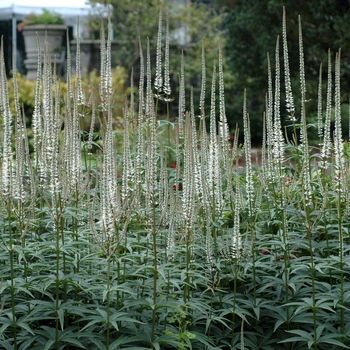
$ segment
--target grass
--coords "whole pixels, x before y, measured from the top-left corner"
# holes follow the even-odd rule
[[[84,98],[82,84],[73,82],[68,66],[66,96],[60,96],[59,82],[52,72],[47,49],[43,66],[39,61],[33,117],[33,152],[30,153],[24,118],[19,107],[15,73],[13,77],[15,111],[11,112],[2,53],[0,75],[1,116],[3,120],[1,156],[0,276],[1,282],[0,344],[3,349],[256,349],[349,349],[349,264],[349,145],[341,139],[340,86],[339,78],[340,52],[336,54],[334,82],[329,57],[325,119],[322,119],[322,89],[319,93],[321,110],[319,124],[320,145],[312,150],[308,143],[307,122],[308,107],[303,72],[303,47],[300,27],[301,114],[296,116],[293,93],[286,78],[287,105],[293,137],[286,141],[281,126],[279,39],[276,46],[275,73],[269,68],[264,138],[261,156],[252,160],[249,114],[243,94],[244,145],[239,148],[237,133],[231,146],[225,111],[222,53],[218,53],[218,74],[213,70],[209,108],[204,100],[206,81],[204,68],[199,112],[193,104],[193,92],[185,86],[183,65],[180,76],[179,117],[176,122],[161,120],[157,114],[159,103],[169,104],[173,98],[168,83],[169,66],[164,67],[166,88],[162,84],[161,35],[158,36],[157,89],[153,89],[149,45],[147,45],[146,64],[141,59],[141,73],[137,96],[134,86],[124,109],[123,134],[115,133],[110,62],[110,38],[102,37],[100,95],[99,100]],[[88,135],[80,129],[81,119],[92,122]],[[288,62],[286,35],[282,35],[284,64]],[[335,130],[330,130],[331,108],[335,111]],[[205,122],[208,110],[209,131]],[[101,129],[95,131],[95,119]]]

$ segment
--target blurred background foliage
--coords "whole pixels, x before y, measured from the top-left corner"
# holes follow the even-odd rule
[[[294,96],[298,117],[300,108],[298,29],[298,15],[301,15],[304,45],[307,89],[307,117],[309,122],[315,122],[317,113],[317,90],[319,66],[323,63],[323,76],[324,80],[323,97],[325,107],[327,67],[327,53],[330,48],[333,62],[337,51],[341,48],[341,66],[342,100],[344,110],[349,101],[350,59],[350,1],[346,0],[196,0],[126,0],[122,1],[110,0],[114,30],[114,39],[119,42],[116,64],[124,67],[130,73],[133,66],[136,83],[140,58],[138,39],[142,42],[145,56],[147,39],[150,38],[151,51],[154,63],[158,25],[158,16],[160,5],[168,16],[171,34],[171,71],[174,101],[171,107],[172,116],[176,118],[178,101],[177,92],[181,55],[184,51],[186,83],[194,87],[195,95],[198,96],[201,82],[201,47],[204,42],[206,54],[207,86],[207,106],[209,101],[211,74],[214,60],[217,61],[219,42],[224,46],[226,104],[228,120],[232,130],[238,122],[242,131],[242,111],[243,91],[247,88],[248,107],[252,126],[252,141],[255,146],[261,145],[263,118],[267,88],[267,52],[269,52],[274,76],[275,48],[277,36],[282,34],[282,9],[285,5],[287,17],[287,30],[291,76]],[[96,21],[92,26],[97,37],[99,34],[100,22]],[[283,77],[282,42],[280,39],[281,73]],[[281,107],[282,118],[287,115],[282,98]],[[310,140],[315,140],[316,132],[310,127]],[[343,113],[344,125],[348,125],[348,113]],[[282,78],[281,84],[282,96],[284,91],[284,83]],[[199,106],[195,96],[195,107]],[[105,1],[91,0],[92,3]]]
[[[128,95],[130,95],[130,89],[127,85],[128,77],[128,72],[124,67],[116,66],[112,71],[112,78],[113,90],[112,101],[116,126],[120,128],[120,125],[123,114],[123,109],[125,106],[125,100]],[[19,103],[24,112],[26,117],[27,127],[30,128],[31,124],[31,118],[34,109],[36,82],[35,80],[29,80],[19,73],[17,75],[18,91]],[[97,107],[100,103],[99,91],[100,77],[95,69],[82,77],[82,84],[86,101],[85,100],[87,108],[90,108],[91,104],[91,94],[93,94],[95,101]],[[61,112],[64,117],[65,113],[66,104],[64,100],[67,94],[67,85],[64,81],[59,83],[60,89],[61,103]],[[14,114],[15,111],[14,100],[14,82],[12,77],[8,82],[10,106]],[[81,129],[87,131],[90,129],[90,118],[87,119],[81,118]],[[73,84],[76,84],[76,76],[73,79]],[[83,115],[85,111],[80,111]],[[98,106],[96,111],[99,112]],[[99,123],[98,119],[95,123]]]
[[[225,12],[223,27],[226,29],[225,54],[227,64],[237,83],[229,95],[234,97],[228,101],[230,108],[239,111],[238,96],[242,95],[242,89],[246,88],[250,103],[249,109],[253,127],[252,131],[253,143],[259,143],[261,138],[262,124],[262,116],[265,109],[265,95],[267,91],[267,59],[265,54],[269,51],[273,69],[274,69],[276,37],[282,34],[282,7],[285,6],[287,18],[287,33],[291,76],[296,107],[300,110],[299,68],[298,25],[298,16],[300,14],[303,32],[304,51],[307,88],[307,117],[309,122],[315,122],[317,113],[317,91],[319,68],[321,62],[323,66],[323,106],[325,108],[328,48],[330,50],[334,68],[335,53],[341,48],[341,75],[343,112],[342,116],[346,135],[348,130],[348,112],[346,108],[349,100],[350,58],[350,2],[346,0],[263,0],[259,1],[249,0],[216,0],[216,5]],[[281,110],[283,118],[287,115],[283,99]],[[316,131],[310,127],[311,137],[315,142]],[[282,60],[282,42],[280,41],[280,51]],[[284,93],[284,83],[282,78],[281,86]],[[283,76],[283,64],[280,70]]]

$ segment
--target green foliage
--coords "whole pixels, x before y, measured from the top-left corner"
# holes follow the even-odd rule
[[[125,69],[121,67],[115,67],[112,72],[113,95],[112,100],[113,107],[119,116],[119,122],[117,117],[115,122],[118,122],[120,127],[120,119],[122,115],[122,110],[125,104],[125,97],[130,94],[130,89],[125,87],[127,79],[127,73]],[[32,80],[28,80],[23,76],[17,72],[18,92],[19,101],[21,108],[23,108],[26,117],[28,126],[31,126],[31,118],[34,109],[35,95],[35,90],[36,82]],[[100,78],[95,70],[82,77],[82,83],[85,89],[85,96],[89,99],[93,91],[96,99],[99,97],[99,90]],[[14,99],[14,89],[13,78],[8,80],[9,101],[11,109],[14,113],[15,110]],[[60,103],[62,110],[63,115],[65,112],[64,98],[67,93],[67,85],[64,81],[59,83],[61,100]],[[83,130],[88,130],[89,124],[83,126]],[[74,79],[72,83],[76,83],[76,79]]]
[[[125,79],[124,70],[116,70],[114,78],[110,69],[110,37],[106,46],[101,45],[101,78],[94,73],[85,79],[68,77],[66,90],[62,93],[64,108],[58,104],[58,82],[51,79],[50,56],[46,54],[46,64],[34,87],[36,91],[33,117],[33,153],[29,152],[23,119],[19,111],[11,112],[8,100],[9,85],[4,74],[3,61],[0,56],[0,109],[3,120],[0,166],[0,277],[0,344],[3,349],[165,349],[264,349],[268,350],[301,349],[331,350],[350,348],[350,248],[350,167],[349,144],[341,140],[340,60],[337,56],[334,103],[327,101],[329,119],[334,108],[334,128],[322,127],[322,144],[315,149],[308,146],[306,115],[298,123],[292,122],[294,138],[290,141],[282,138],[278,110],[267,114],[265,147],[253,158],[250,146],[250,122],[244,97],[244,144],[241,151],[236,139],[231,148],[223,116],[222,87],[219,83],[219,113],[215,109],[215,79],[212,85],[208,134],[203,113],[199,118],[194,106],[175,123],[157,118],[160,103],[168,104],[152,86],[150,65],[148,59],[145,84],[138,91],[138,108],[135,102],[136,89],[130,89],[129,104],[124,104],[123,119],[116,110]],[[88,122],[92,124],[88,132],[82,129]],[[18,91],[14,88],[15,107]],[[219,66],[219,80],[224,80]],[[85,96],[93,91],[91,99]]]
[[[341,69],[342,93],[342,103],[348,103],[348,92],[349,71],[345,68],[349,63],[349,51],[348,47],[349,37],[348,25],[350,13],[349,3],[344,1],[335,2],[331,0],[313,1],[292,1],[272,0],[258,1],[216,0],[217,5],[226,10],[225,26],[228,37],[235,39],[225,41],[226,58],[229,69],[233,72],[236,83],[231,94],[232,98],[227,101],[229,107],[234,109],[236,113],[241,110],[240,97],[243,89],[247,89],[247,95],[250,100],[250,118],[258,127],[254,128],[252,136],[253,143],[260,146],[263,110],[266,110],[265,103],[265,95],[267,91],[267,64],[266,53],[269,52],[272,58],[275,48],[276,37],[282,34],[281,30],[282,6],[286,7],[288,37],[296,37],[298,32],[298,15],[300,15],[304,29],[303,41],[306,49],[305,61],[308,97],[310,101],[306,107],[311,111],[317,109],[317,80],[319,65],[323,64],[323,77],[326,77],[327,57],[328,48],[333,54],[341,47],[344,64]],[[294,90],[298,92],[299,77],[298,72],[299,58],[298,41],[290,40],[288,45],[290,58],[291,77]],[[296,107],[300,110],[300,96],[296,95]],[[286,120],[287,115],[282,108],[282,123]]]
[[[114,32],[114,40],[118,46],[114,55],[116,59],[116,64],[125,67],[130,73],[133,68],[135,81],[138,81],[140,64],[139,43],[140,38],[145,53],[148,38],[150,38],[152,68],[154,68],[155,61],[156,43],[158,24],[158,14],[161,8],[168,15],[163,17],[163,22],[169,21],[171,53],[170,58],[170,82],[175,96],[178,95],[181,56],[184,52],[186,69],[186,84],[188,88],[192,85],[195,91],[194,95],[196,107],[199,103],[198,99],[201,83],[201,61],[197,59],[201,56],[202,44],[205,48],[207,77],[211,76],[214,62],[217,58],[217,52],[219,43],[224,46],[226,38],[223,28],[224,13],[213,6],[204,5],[199,1],[194,2],[182,1],[136,0],[128,0],[121,2],[116,0],[109,3],[114,6],[111,14]],[[100,20],[90,21],[94,40],[100,38]],[[232,73],[225,67],[225,83],[227,88],[231,88],[233,81]],[[173,120],[177,114],[177,104],[170,104],[170,113]],[[238,121],[233,116],[230,121],[233,128]],[[160,114],[166,115],[166,108],[160,110]],[[103,2],[97,0],[91,0],[91,4]],[[187,102],[186,109],[191,108]],[[208,93],[207,100],[211,99]]]
[[[45,8],[43,8],[41,14],[38,14],[32,13],[27,16],[23,22],[21,22],[21,27],[28,25],[47,24],[64,24],[64,20],[60,14],[54,11],[51,11]]]

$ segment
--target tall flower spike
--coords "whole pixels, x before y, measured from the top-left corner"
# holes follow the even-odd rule
[[[195,149],[194,162],[194,174],[196,190],[197,195],[200,196],[202,192],[202,186],[200,170],[200,161],[197,143],[197,137],[196,124],[194,108],[193,91],[193,87],[191,87],[190,103],[191,105],[191,118],[192,140],[192,147],[194,151]]]
[[[71,176],[69,180],[72,191],[76,191],[78,194],[78,190],[81,185],[81,180],[82,176],[81,167],[82,162],[81,159],[81,138],[80,121],[79,123],[80,116],[78,111],[79,97],[78,98],[79,91],[75,90],[75,98],[73,102],[72,128],[71,141],[71,147],[72,163]]]
[[[286,105],[287,113],[289,114],[289,118],[294,122],[295,121],[294,112],[295,114],[295,109],[292,91],[290,77],[289,61],[288,50],[287,40],[286,21],[286,14],[285,7],[283,7],[283,18],[282,29],[283,49],[284,63],[285,79],[286,101]]]
[[[299,43],[299,59],[300,77],[301,95],[302,103],[306,103],[306,88],[305,75],[304,56],[303,44],[302,33],[301,19],[299,14],[298,19],[298,23]]]
[[[186,230],[190,231],[193,227],[195,215],[195,200],[194,196],[196,191],[195,190],[195,149],[192,142],[192,128],[190,116],[188,112],[186,114],[185,126],[184,139],[184,162],[183,185],[183,191],[182,202],[183,212],[185,219],[186,226]]]
[[[299,48],[299,61],[300,79],[301,101],[301,122],[302,126],[300,130],[300,142],[303,144],[307,144],[307,133],[306,112],[305,104],[306,102],[306,86],[305,79],[304,56],[303,45],[302,32],[301,21],[300,16],[298,16]],[[303,150],[306,151],[306,148]]]
[[[216,210],[221,210],[223,205],[222,190],[222,179],[220,163],[220,153],[219,140],[220,136],[217,135],[216,116],[216,111],[215,107],[216,103],[216,65],[214,61],[212,78],[211,95],[210,125],[210,140],[209,147],[208,170],[208,175],[209,187],[212,192],[213,199],[215,200],[215,204]]]
[[[273,127],[274,133],[273,142],[274,142],[273,146],[273,150],[274,158],[278,168],[278,171],[280,171],[284,160],[284,141],[281,124],[280,113],[280,73],[279,50],[279,36],[276,41],[275,66],[276,73],[275,80],[275,89],[274,110],[274,114]],[[279,176],[282,174],[278,174]]]
[[[53,159],[54,155],[54,125],[55,125],[53,113],[53,99],[52,82],[52,78],[51,57],[49,44],[46,39],[44,46],[44,55],[43,78],[43,116],[42,155],[42,161],[40,165],[41,179],[43,182],[50,173]]]
[[[155,226],[153,211],[157,203],[157,190],[158,186],[157,177],[157,153],[156,146],[157,148],[156,131],[156,120],[153,103],[153,99],[150,101],[152,102],[151,115],[148,116],[148,121],[147,126],[149,137],[146,143],[146,150],[145,173],[145,179],[146,191],[145,195],[146,199],[146,208],[147,214],[149,221],[149,227]]]
[[[239,176],[238,174],[236,175],[234,208],[233,228],[233,232],[231,250],[232,258],[238,259],[241,257],[242,249],[242,243],[240,229],[240,211],[241,207],[240,202],[241,193],[240,192],[240,187]]]
[[[70,45],[67,45],[67,70],[66,74],[67,78],[67,83],[68,87],[71,86],[72,77],[71,66],[71,56]],[[73,98],[72,88],[68,91],[67,98],[70,100],[74,99]],[[67,29],[66,36],[66,41],[68,44],[69,40],[69,34]]]
[[[105,36],[104,23],[103,19],[101,19],[100,38],[100,77],[101,75],[100,84],[100,95],[102,102],[104,102],[105,94],[105,90],[106,84],[105,80],[106,74],[106,45]]]
[[[140,38],[139,39],[139,46],[140,66],[140,70],[139,85],[139,89],[138,93],[139,99],[138,118],[138,122],[140,126],[143,113],[145,109],[144,86],[144,73],[145,75],[144,66],[144,59],[142,46]]]
[[[110,13],[108,17],[107,27],[107,31],[106,60],[106,77],[105,77],[107,84],[106,88],[108,97],[112,96],[112,88],[113,90],[112,81],[112,68],[111,63],[112,65],[111,52],[112,32],[113,28],[112,27]]]
[[[246,188],[248,207],[248,213],[250,217],[254,215],[255,211],[254,204],[254,195],[255,189],[254,191],[253,174],[252,170],[251,151],[251,142],[250,123],[249,116],[247,112],[246,101],[246,90],[244,90],[243,111],[244,135],[244,149],[245,157],[246,179]]]
[[[151,84],[151,66],[150,49],[150,45],[149,38],[147,38],[147,52],[146,71],[146,106],[145,115],[149,117],[152,113],[153,105],[153,96]]]
[[[91,155],[93,135],[95,123],[96,115],[96,104],[94,96],[94,91],[92,87],[91,92],[91,94],[89,104],[91,104],[91,118],[89,134],[88,139],[88,154]]]
[[[32,118],[33,143],[34,162],[34,166],[37,168],[39,160],[39,156],[42,134],[42,128],[41,109],[41,105],[40,101],[41,95],[41,83],[42,73],[41,54],[40,41],[37,33],[38,56],[37,77],[35,87],[34,108]],[[67,64],[70,63],[70,56],[68,56],[69,52],[69,44],[67,50]],[[67,68],[67,79],[68,77],[68,70]]]
[[[107,30],[107,43],[105,39],[103,20],[101,26],[101,72],[100,93],[102,104],[104,110],[108,110],[108,105],[109,99],[112,93],[112,82],[111,59],[111,44],[112,30],[112,26],[110,18],[110,13],[108,17]]]
[[[130,126],[129,120],[132,118],[129,118],[128,107],[127,101],[126,99],[124,110],[124,143],[123,162],[122,185],[122,191],[121,196],[122,202],[125,207],[129,207],[130,202],[128,201],[131,197],[131,193],[133,189],[130,184],[134,183],[134,172],[132,168],[132,162],[130,149],[129,130],[129,124]]]
[[[147,78],[146,85],[146,127],[149,138],[145,143],[146,148],[145,159],[145,177],[146,191],[145,195],[146,199],[146,210],[149,220],[150,227],[155,224],[153,214],[152,216],[153,209],[156,204],[157,175],[156,152],[156,117],[154,107],[154,102],[151,83],[151,66],[150,49],[149,38],[147,44],[147,69],[146,74]]]
[[[327,86],[327,90],[326,111],[325,122],[323,134],[323,141],[321,153],[321,165],[325,170],[327,167],[327,158],[329,158],[331,150],[331,129],[330,131],[331,125],[332,103],[332,68],[330,50],[328,50],[328,63]]]
[[[160,146],[160,170],[159,191],[159,207],[166,211],[169,204],[169,181],[168,176],[167,161],[163,146],[162,147],[162,143]]]
[[[71,154],[72,148],[71,141],[72,143],[72,111],[75,107],[75,99],[73,93],[73,86],[71,70],[71,57],[69,45],[68,44],[67,51],[67,87],[66,106],[65,121],[64,144],[64,151],[67,157],[64,157],[65,169],[69,179],[72,177],[70,173],[72,168],[73,158]],[[67,43],[69,39],[67,30]],[[73,107],[71,106],[73,102]]]
[[[216,79],[216,66],[214,61],[212,77],[211,94],[211,106],[209,120],[210,118],[209,129],[209,133],[208,164],[207,172],[208,172],[207,177],[209,192],[211,196],[214,196],[213,189],[214,191],[215,177],[215,163],[217,159],[217,140],[215,108],[216,100],[215,101]]]
[[[4,198],[8,197],[12,195],[12,180],[13,182],[12,173],[13,158],[12,145],[12,115],[11,110],[9,104],[9,99],[7,81],[6,73],[5,68],[3,48],[3,37],[1,37],[0,64],[0,87],[1,95],[0,108],[0,112],[3,118],[3,140],[2,155],[1,178],[1,186],[2,194]]]
[[[336,189],[344,200],[346,193],[346,187],[345,164],[343,144],[342,136],[341,115],[341,102],[340,79],[340,59],[341,53],[340,48],[336,55],[335,66],[335,95],[334,118],[335,122],[334,137],[334,144],[335,162],[334,166],[336,174],[335,179],[336,185]]]
[[[14,194],[18,200],[19,207],[25,201],[26,195],[25,195],[23,178],[25,170],[25,164],[26,158],[25,154],[24,141],[26,135],[25,132],[25,128],[23,125],[23,120],[20,109],[19,104],[18,84],[17,79],[17,73],[15,61],[15,56],[14,51],[12,56],[13,60],[13,88],[14,94],[15,116],[15,160],[16,158],[15,168]]]
[[[301,21],[300,16],[298,16],[299,38],[299,60],[300,78],[301,100],[301,119],[300,140],[303,150],[303,158],[302,175],[303,181],[302,185],[303,189],[304,205],[308,207],[311,203],[311,196],[312,194],[310,180],[309,150],[308,141],[307,131],[306,110],[306,85],[305,81],[304,58],[302,32]]]
[[[50,186],[52,193],[58,194],[60,190],[60,181],[59,158],[59,137],[61,129],[60,103],[60,85],[57,79],[56,75],[54,75],[53,84],[55,87],[54,107],[53,112],[53,139],[52,143],[53,151],[53,157],[51,165],[51,181]],[[78,144],[73,145],[79,147],[75,150],[79,158],[79,159],[76,163],[80,167],[81,162],[80,153],[80,129],[77,138],[78,136]],[[76,183],[80,183],[80,179],[78,179]],[[68,190],[65,187],[63,190],[64,191]]]
[[[159,12],[158,33],[157,41],[156,58],[156,70],[155,77],[154,86],[157,92],[157,94],[161,92],[163,83],[162,78],[162,57],[161,53],[162,39],[162,7]]]
[[[200,114],[204,120],[204,114],[205,98],[206,80],[206,75],[205,58],[204,41],[202,44],[202,72],[201,76],[202,80],[201,85],[200,102],[199,104]]]
[[[136,151],[135,168],[136,171],[135,176],[135,181],[138,195],[139,197],[139,191],[141,184],[141,169],[143,168],[144,158],[144,136],[143,132],[144,122],[144,111],[145,107],[144,94],[144,63],[143,52],[141,42],[139,39],[140,59],[140,70],[139,89],[138,93],[139,99],[137,129]]]
[[[76,50],[76,66],[77,92],[77,99],[78,105],[86,103],[85,102],[85,98],[84,93],[82,87],[81,63],[80,48],[80,18],[78,17],[77,31]]]
[[[179,109],[178,113],[179,133],[181,137],[183,133],[183,128],[185,113],[185,87],[184,66],[184,54],[182,50],[181,63],[180,73],[179,94]]]
[[[221,152],[223,157],[224,165],[225,170],[227,166],[229,147],[229,130],[226,116],[225,103],[224,79],[223,66],[222,47],[220,42],[219,51],[219,62],[218,60],[219,68],[219,111],[220,111],[219,115],[220,119],[219,128],[219,132],[221,144]]]
[[[266,136],[267,158],[267,170],[268,178],[274,175],[272,169],[273,167],[272,161],[273,159],[273,155],[272,153],[274,136],[273,125],[273,95],[272,78],[272,74],[270,58],[269,53],[267,53],[268,78],[268,90],[266,106]]]
[[[166,39],[165,46],[165,52],[164,73],[164,85],[163,89],[166,96],[165,99],[166,102],[170,102],[172,100],[170,97],[171,93],[170,76],[170,68],[169,47],[169,43],[170,39],[169,30],[169,19],[167,15],[166,20],[166,30],[165,41]]]
[[[135,100],[134,81],[134,71],[132,67],[131,71],[130,80],[130,106],[129,110],[131,123],[132,123],[133,131],[135,132],[137,125],[137,120],[135,117]]]
[[[319,76],[318,95],[318,111],[317,116],[318,124],[318,137],[321,139],[323,135],[323,128],[322,103],[322,62],[320,65],[319,72]]]
[[[263,175],[265,178],[266,180],[266,165],[267,167],[266,158],[267,153],[266,140],[266,112],[264,112],[263,115],[263,124],[262,137],[261,156],[261,167],[263,171]],[[266,105],[267,103],[267,96],[266,98]]]

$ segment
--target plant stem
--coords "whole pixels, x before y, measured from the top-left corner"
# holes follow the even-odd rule
[[[109,256],[107,256],[107,281],[106,286],[107,290],[106,301],[106,314],[107,312],[106,325],[107,329],[106,330],[106,350],[109,350],[110,340],[110,285],[111,265],[111,257]]]
[[[15,276],[14,267],[14,246],[13,235],[12,224],[11,209],[11,205],[10,201],[8,201],[7,206],[8,221],[9,239],[9,243],[10,265],[10,270],[11,292],[11,303],[12,319],[12,323],[14,343],[14,349],[17,350],[18,347],[17,342],[17,324],[16,320],[15,297],[15,289],[14,280]]]

